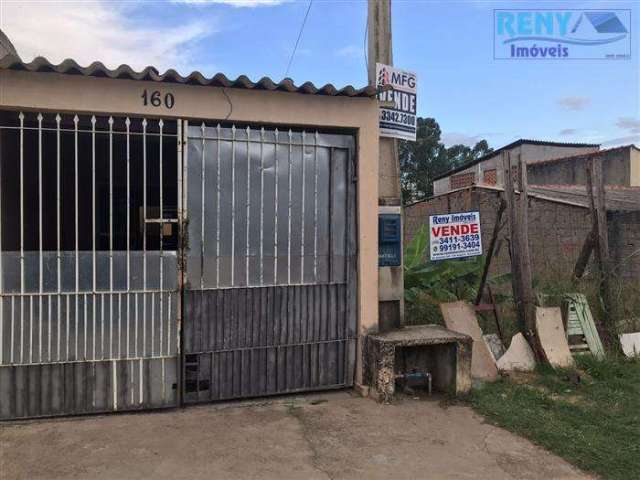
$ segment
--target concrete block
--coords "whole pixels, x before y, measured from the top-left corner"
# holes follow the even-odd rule
[[[509,348],[501,358],[497,362],[497,366],[500,371],[533,371],[536,365],[536,361],[534,353],[525,338],[521,333],[517,333],[512,339]]]
[[[450,331],[438,325],[422,325],[420,326],[409,326],[388,332],[368,335],[365,342],[365,381],[370,387],[369,396],[381,402],[391,402],[395,393],[395,378],[397,373],[405,373],[414,369],[431,373],[433,377],[433,386],[435,390],[457,395],[465,394],[471,389],[471,348],[472,340],[469,336]]]
[[[473,340],[472,352],[471,373],[472,377],[490,381],[494,380],[498,378],[498,371],[493,357],[484,339],[472,306],[465,302],[461,301],[457,302],[441,304],[440,307],[446,326],[451,330],[471,336]]]
[[[505,352],[505,348],[500,338],[497,334],[484,334],[483,337],[485,341],[494,360],[496,361],[503,356]]]
[[[640,356],[640,332],[625,334],[620,335],[620,339],[622,347],[624,353],[627,357],[631,357]]]
[[[562,318],[561,309],[557,307],[536,307],[536,329],[540,344],[547,361],[554,367],[564,368],[574,366],[574,360],[569,349],[563,324]]]

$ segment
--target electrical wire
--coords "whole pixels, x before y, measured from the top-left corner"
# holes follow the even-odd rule
[[[301,26],[298,35],[297,39],[295,43],[294,48],[290,57],[284,77],[287,77],[293,60],[297,50],[298,46],[300,40],[311,8],[313,1],[314,0],[310,0]]]

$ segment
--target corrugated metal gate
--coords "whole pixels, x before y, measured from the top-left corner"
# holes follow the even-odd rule
[[[353,382],[356,329],[356,198],[353,136],[189,124],[185,121],[66,114],[0,111],[0,419],[76,414],[178,406],[181,394],[185,403],[350,386]]]
[[[352,137],[276,129],[225,128],[203,124],[186,128],[188,140],[184,193],[188,226],[184,297],[185,315],[183,335],[184,361],[184,399],[187,403],[352,386],[355,358],[356,316],[356,247],[354,145]]]
[[[179,300],[177,258],[177,172],[180,160],[178,123],[144,119],[47,113],[0,112],[0,418],[17,418],[177,406],[178,328]]]

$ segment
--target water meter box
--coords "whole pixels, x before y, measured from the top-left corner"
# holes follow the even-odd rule
[[[401,214],[379,214],[379,221],[378,229],[379,237],[379,266],[401,266],[401,232]]]

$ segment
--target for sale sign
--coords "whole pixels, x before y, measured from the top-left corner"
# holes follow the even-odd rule
[[[480,223],[480,217],[479,212],[464,212],[430,216],[429,226],[430,228],[430,260],[439,260],[468,257],[482,255],[482,247]]]
[[[377,86],[391,85],[391,89],[378,93],[378,99],[386,104],[380,108],[379,128],[381,136],[398,138],[406,140],[415,141],[416,137],[417,82],[415,73],[394,68],[394,67],[377,63],[376,68],[376,82]]]

